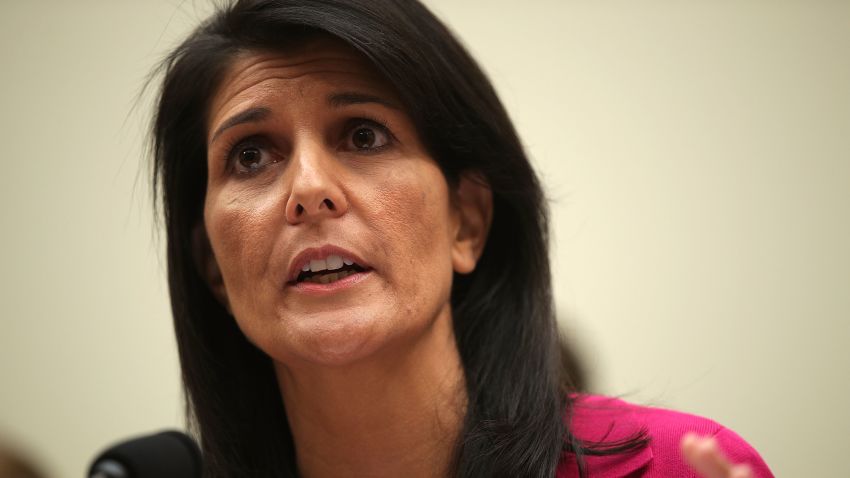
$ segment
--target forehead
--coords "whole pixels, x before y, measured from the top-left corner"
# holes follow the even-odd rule
[[[255,50],[242,51],[232,60],[210,102],[208,125],[214,124],[216,120],[234,109],[272,97],[283,95],[296,95],[302,97],[315,90],[357,90],[377,94],[390,100],[397,101],[397,96],[391,86],[362,54],[340,40],[322,36],[281,51]]]

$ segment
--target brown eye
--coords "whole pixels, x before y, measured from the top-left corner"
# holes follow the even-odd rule
[[[240,152],[240,164],[247,168],[255,167],[259,163],[260,159],[260,153],[258,149],[254,148],[250,148],[244,150]]]
[[[366,128],[359,128],[354,132],[352,140],[355,147],[359,149],[368,149],[374,147],[375,139],[375,133],[372,129]]]
[[[381,149],[386,146],[391,142],[391,133],[382,125],[366,120],[361,120],[357,126],[350,130],[347,147],[354,150],[361,151],[373,151]]]
[[[265,154],[262,149],[254,146],[246,146],[236,151],[236,156],[235,167],[238,172],[254,172],[265,166],[268,161]]]

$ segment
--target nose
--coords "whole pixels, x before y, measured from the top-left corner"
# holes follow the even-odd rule
[[[348,203],[340,183],[340,173],[336,159],[319,145],[306,145],[295,150],[290,160],[291,176],[291,191],[285,206],[285,213],[287,222],[292,225],[307,223],[338,217],[346,213],[348,207]]]

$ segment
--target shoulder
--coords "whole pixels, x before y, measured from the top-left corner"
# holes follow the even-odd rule
[[[628,439],[644,432],[649,441],[649,445],[640,451],[608,456],[589,456],[585,458],[590,476],[631,476],[650,477],[673,476],[692,477],[696,476],[682,459],[679,444],[683,436],[689,432],[716,437],[721,448],[730,460],[737,463],[750,463],[758,478],[773,476],[757,451],[735,432],[708,418],[667,409],[633,404],[617,398],[594,395],[573,395],[573,405],[566,418],[573,435],[584,442],[615,442]],[[566,453],[558,471],[557,478],[566,478],[576,476],[575,456]]]

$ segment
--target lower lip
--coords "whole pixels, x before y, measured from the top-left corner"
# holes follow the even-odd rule
[[[304,281],[296,283],[290,286],[299,292],[319,295],[333,293],[349,288],[366,279],[371,275],[371,270],[354,273],[343,278],[326,284]]]

